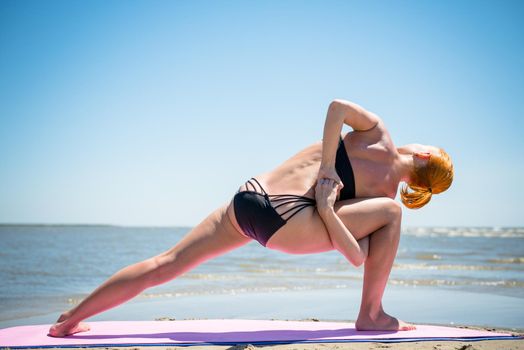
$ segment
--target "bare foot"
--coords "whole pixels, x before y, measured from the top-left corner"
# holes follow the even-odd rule
[[[68,322],[68,318],[66,314],[62,314],[55,324],[51,326],[49,330],[48,335],[54,337],[63,337],[77,333],[81,332],[90,331],[90,326],[86,323],[81,322],[79,323],[73,324],[70,322]]]
[[[362,331],[404,331],[415,330],[416,326],[402,321],[385,313],[386,312],[382,311],[376,317],[372,317],[365,315],[360,314],[355,325],[357,330]]]

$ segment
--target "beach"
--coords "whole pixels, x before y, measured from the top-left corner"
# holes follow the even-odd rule
[[[251,243],[242,249],[208,262],[176,280],[144,292],[129,302],[86,320],[91,321],[225,319],[354,321],[358,314],[363,269],[355,269],[334,252],[304,256],[288,255],[264,249],[255,243]],[[391,314],[411,323],[500,330],[520,335],[524,326],[523,263],[521,242],[524,237],[524,228],[412,228],[404,229],[395,266],[384,297],[384,309]],[[190,228],[138,228],[102,226],[1,226],[0,233],[7,248],[2,254],[0,277],[6,282],[0,288],[0,328],[23,325],[52,324],[61,312],[73,306],[113,272],[126,265],[157,253],[176,242]],[[522,339],[478,342],[363,343],[298,344],[262,346],[277,349],[413,349],[518,349],[523,347]],[[243,344],[236,347],[210,346],[190,348],[221,349],[247,349],[256,347]]]
[[[475,349],[524,349],[524,220],[522,201],[524,102],[524,1],[448,1],[386,0],[146,1],[1,0],[0,4],[0,165],[0,349],[18,344],[59,346],[67,340],[50,341],[46,331],[64,314],[101,328],[70,340],[69,346],[108,341],[100,350],[185,350],[181,345],[116,347],[119,339],[122,344],[175,343],[231,339],[231,346],[197,344],[190,349],[375,349],[471,350]],[[354,323],[379,314],[368,328],[395,328],[379,311],[421,328],[399,343],[387,342],[401,333],[384,329],[371,333],[357,332],[353,324],[322,325],[318,322]],[[454,341],[467,332],[464,328],[514,334],[513,339]],[[357,251],[345,244],[349,235],[371,238],[361,248],[370,258],[358,268],[351,265]],[[326,179],[338,182],[335,201],[322,195]],[[306,343],[263,345],[285,334],[284,342],[300,339]],[[257,179],[258,186],[246,186],[246,199],[236,195],[248,179]],[[80,307],[74,309],[120,270],[120,274]],[[324,250],[333,247],[332,251],[306,255],[282,253]],[[264,242],[248,241],[233,226]],[[330,206],[338,215],[319,215]],[[442,335],[442,341],[417,341]],[[280,330],[273,321],[289,321]],[[400,226],[400,241],[391,266]],[[365,266],[367,287],[362,298]],[[323,339],[337,342],[307,343]]]

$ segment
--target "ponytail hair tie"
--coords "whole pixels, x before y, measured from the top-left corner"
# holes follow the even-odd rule
[[[430,187],[429,186],[428,190],[432,195],[432,188]]]

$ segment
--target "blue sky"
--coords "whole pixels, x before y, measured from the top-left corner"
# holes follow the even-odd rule
[[[445,148],[455,161],[455,181],[450,191],[435,197],[426,208],[416,211],[405,210],[404,225],[472,226],[522,226],[523,171],[524,53],[524,7],[520,1],[4,1],[0,3],[0,223],[102,223],[128,225],[195,225],[212,210],[230,199],[240,184],[252,176],[271,169],[302,148],[320,139],[327,106],[334,97],[352,100],[383,117],[397,145],[415,142],[433,144]]]

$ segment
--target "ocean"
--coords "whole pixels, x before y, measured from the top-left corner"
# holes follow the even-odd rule
[[[423,227],[425,228],[403,228],[399,249],[386,294],[390,293],[393,307],[427,323],[442,323],[454,318],[464,323],[524,329],[524,264],[524,228]],[[183,276],[166,284],[147,290],[135,299],[142,305],[140,311],[133,315],[168,316],[183,308],[186,317],[269,317],[304,317],[301,313],[315,303],[314,316],[335,319],[355,319],[364,268],[353,268],[337,251],[310,255],[292,255],[265,249],[254,241],[244,247],[205,263]],[[0,327],[33,323],[40,321],[53,322],[60,312],[73,306],[116,271],[128,265],[163,252],[176,243],[191,228],[175,227],[141,227],[54,225],[1,225],[0,233]],[[436,302],[447,298],[448,314],[441,312],[436,304],[434,309],[421,313],[422,304]],[[273,310],[270,304],[262,306],[258,301],[240,302],[251,295],[281,301]],[[353,306],[341,316],[334,302],[338,297],[347,299]],[[497,305],[504,305],[504,312],[481,315],[478,310],[497,309]],[[324,309],[314,295],[333,296]],[[126,318],[125,309],[111,313],[112,317]],[[231,311],[236,299],[241,306],[240,311]],[[232,303],[227,312],[223,303]],[[220,300],[225,295],[236,297]],[[175,309],[165,310],[166,304]],[[461,318],[461,314],[467,314],[469,318]]]

